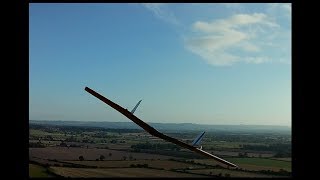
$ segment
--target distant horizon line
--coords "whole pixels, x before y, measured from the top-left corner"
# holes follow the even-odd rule
[[[148,123],[169,124],[188,124],[205,125],[215,125],[232,126],[265,126],[274,126],[287,127],[291,128],[293,126],[289,125],[275,125],[257,124],[242,124],[244,123],[238,124],[210,124],[192,123],[188,122],[184,123],[170,122],[149,122],[145,121]],[[105,122],[114,123],[131,123],[135,124],[134,122],[126,121],[91,121],[73,120],[41,120],[29,119],[29,121],[53,121],[70,122],[90,122],[88,123],[96,122],[101,123]]]

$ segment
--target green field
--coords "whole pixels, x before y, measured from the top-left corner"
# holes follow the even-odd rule
[[[35,137],[39,137],[52,136],[54,138],[60,138],[64,137],[65,138],[69,136],[71,135],[69,135],[65,136],[65,134],[56,132],[48,132],[41,130],[33,129],[28,130],[30,131],[30,135],[34,136]]]
[[[293,160],[290,158],[269,158],[271,159],[278,160],[291,162]]]
[[[31,129],[29,130],[31,135],[40,136],[47,135],[51,135],[54,133],[50,133],[40,130],[35,129]]]
[[[33,164],[29,164],[29,177],[38,177],[36,178],[41,177],[54,177],[52,176],[47,173],[45,168],[41,166]]]
[[[256,170],[267,169],[279,171],[281,169],[291,172],[291,162],[287,161],[271,159],[259,158],[227,158],[225,159],[236,164],[241,168],[247,169],[250,170]]]
[[[261,158],[227,158],[225,159],[239,166],[239,168],[247,170],[257,171],[262,170],[267,170],[278,171],[281,169],[291,172],[291,162],[289,161],[280,160]],[[222,164],[216,161],[214,161],[210,159],[193,159],[195,163],[199,163],[204,164],[216,166],[214,165],[220,165],[224,166]]]

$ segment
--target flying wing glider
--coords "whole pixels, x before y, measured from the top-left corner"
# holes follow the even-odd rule
[[[205,132],[203,132],[197,136],[192,143],[192,146],[199,146],[202,139],[203,139]],[[200,146],[200,149],[202,149],[202,146]]]
[[[131,120],[142,128],[150,134],[157,137],[178,145],[182,147],[186,148],[199,154],[201,154],[207,157],[212,158],[228,166],[234,167],[238,166],[234,164],[216,156],[209,153],[203,150],[192,145],[183,142],[179,140],[172,137],[166,135],[158,131],[134,115],[133,114],[136,109],[140,103],[141,99],[131,112],[108,99],[91,89],[87,87],[84,87],[86,91],[102,101],[110,106]],[[193,144],[196,145],[200,142],[204,134],[203,132],[199,137],[196,138]]]
[[[140,100],[136,105],[131,112],[133,114],[141,102],[143,100]]]

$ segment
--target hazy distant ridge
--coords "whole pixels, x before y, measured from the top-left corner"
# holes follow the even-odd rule
[[[266,132],[284,132],[291,133],[291,127],[282,126],[260,125],[208,125],[188,123],[148,123],[152,126],[159,130],[178,131],[188,131],[192,130],[199,131],[225,131],[244,132],[248,132],[252,131],[257,132],[257,131]],[[62,125],[67,126],[79,126],[94,127],[98,127],[116,129],[141,129],[139,126],[132,122],[94,122],[72,121],[58,121],[34,120],[30,120],[29,123],[34,124]]]

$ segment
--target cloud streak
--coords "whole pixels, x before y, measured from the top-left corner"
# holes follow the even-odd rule
[[[227,66],[238,62],[253,63],[257,64],[271,62],[269,58],[262,56],[256,53],[261,52],[261,47],[254,41],[259,39],[261,33],[266,33],[264,32],[270,30],[281,27],[269,18],[266,14],[260,13],[254,13],[252,14],[237,14],[224,19],[219,19],[211,22],[199,21],[196,22],[192,25],[194,32],[198,34],[197,36],[188,38],[185,41],[186,48],[195,54],[201,57],[209,64],[217,66]],[[248,54],[245,56],[242,54]]]
[[[273,15],[278,17],[281,16],[286,16],[287,18],[291,18],[291,11],[292,13],[291,3],[270,3],[269,5],[268,3],[268,6],[267,10],[269,14],[273,14]]]
[[[164,8],[166,4],[162,3],[142,3],[143,6],[152,12],[155,16],[156,17],[164,21],[178,26],[179,22],[173,13],[166,10],[164,10]]]

